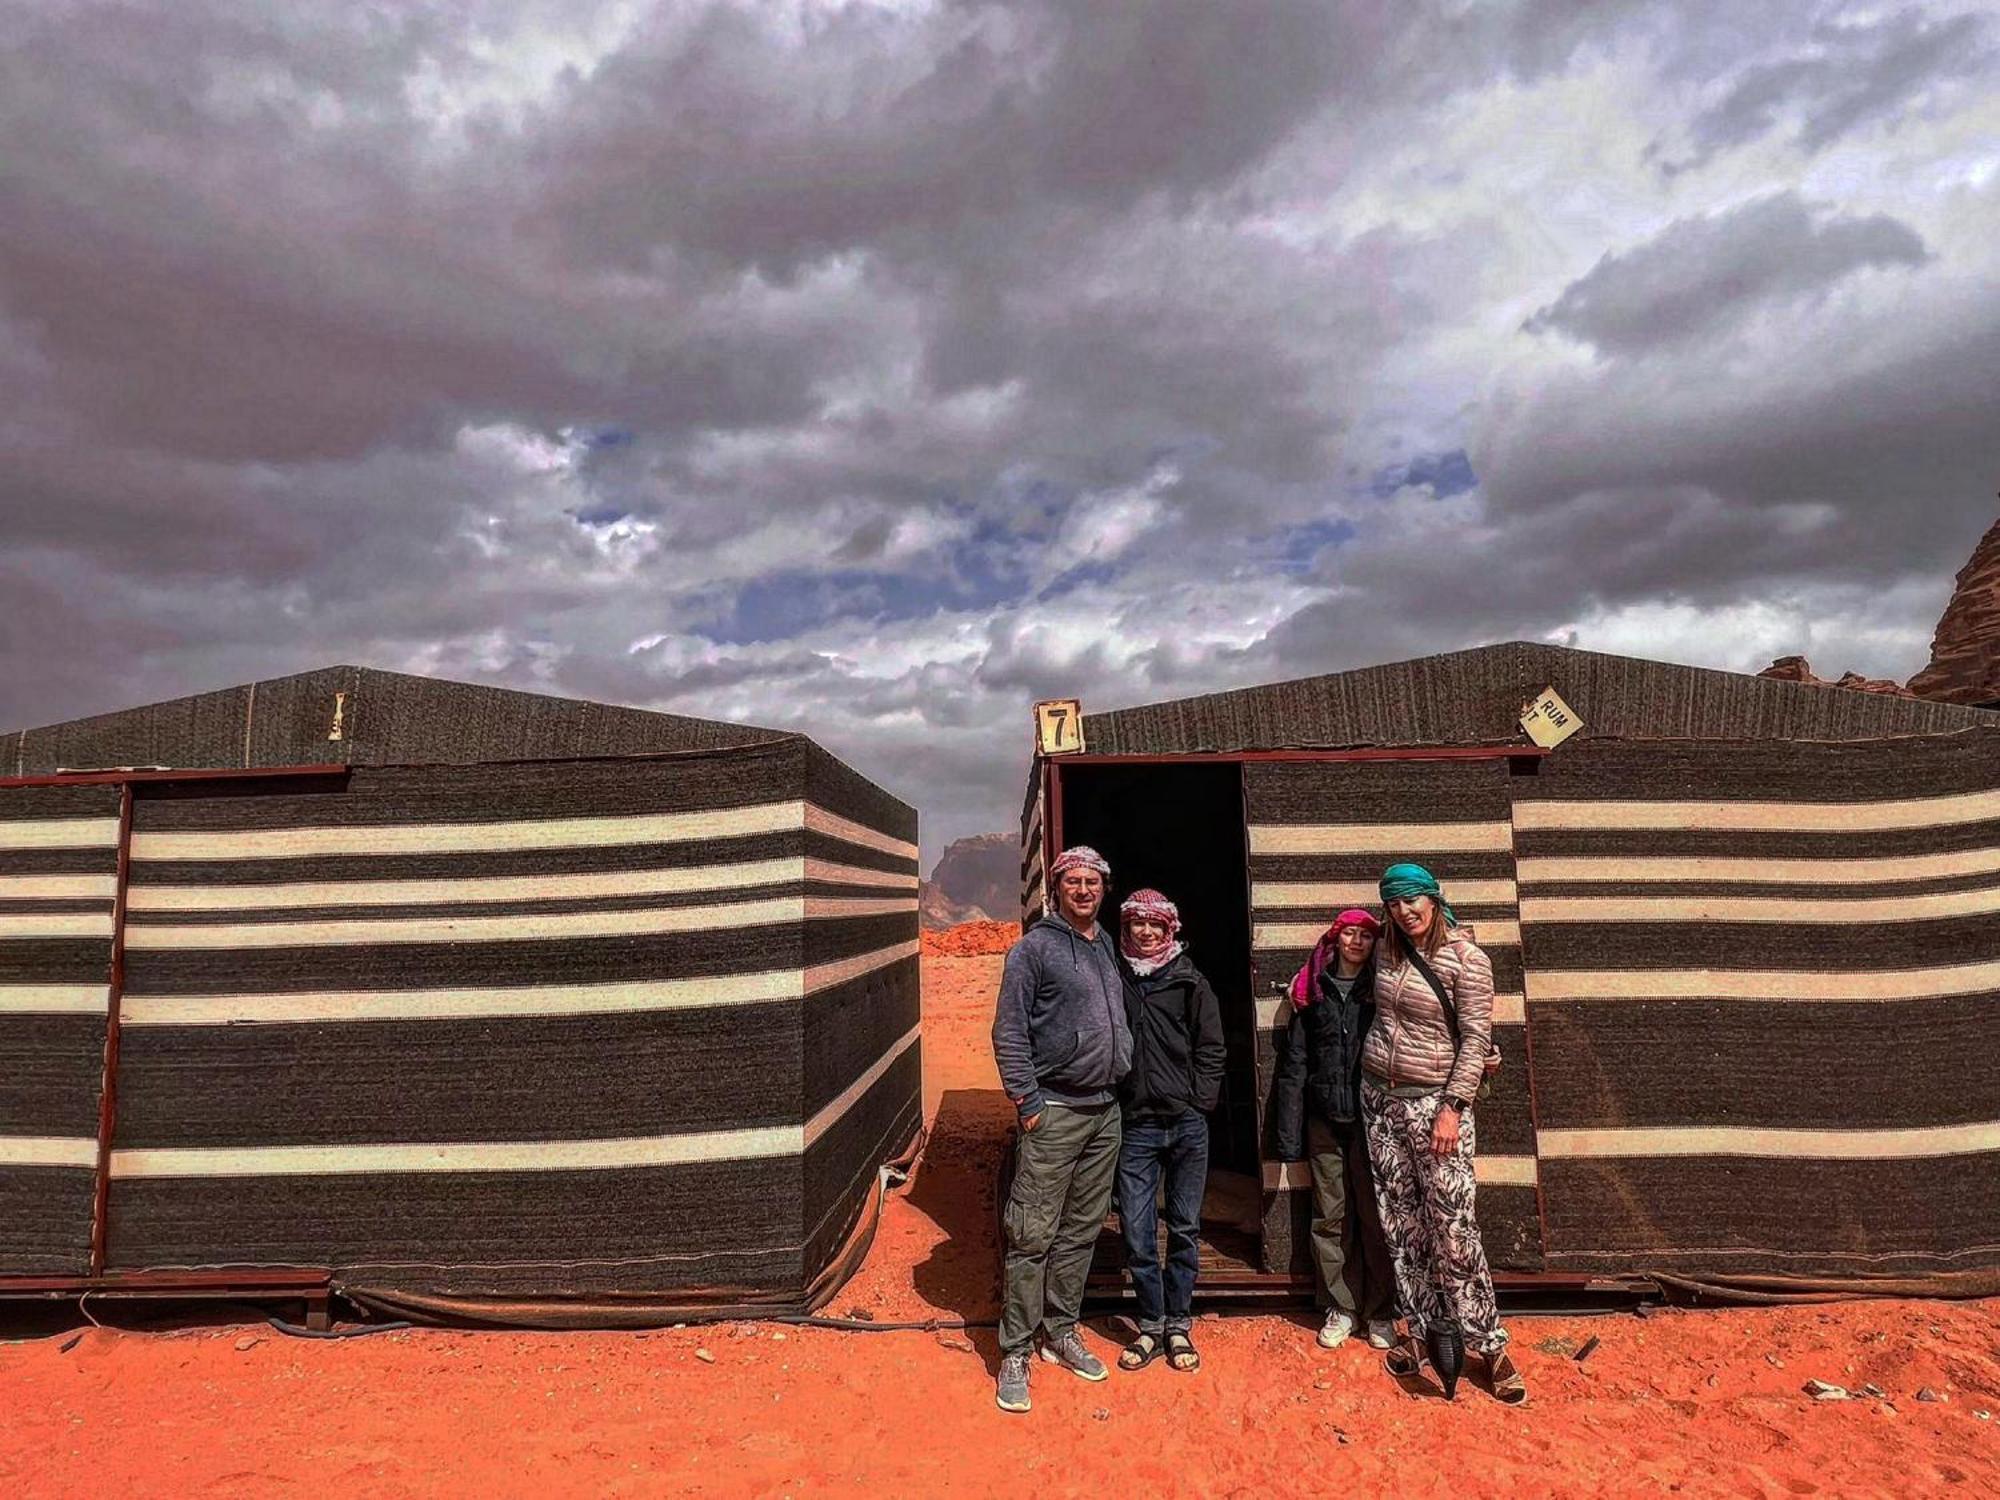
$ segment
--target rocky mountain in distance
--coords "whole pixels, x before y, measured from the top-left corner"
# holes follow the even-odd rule
[[[1976,707],[2000,707],[2000,520],[1982,538],[1965,566],[1957,574],[1954,592],[1935,630],[1930,663],[1904,686],[1889,680],[1865,678],[1851,671],[1832,681],[1816,676],[1805,656],[1782,656],[1757,675],[1771,679],[1941,701]]]
[[[922,927],[939,929],[965,922],[989,920],[1014,921],[1019,917],[1021,893],[1019,840],[1014,834],[989,833],[956,840],[945,849],[928,878],[920,883],[919,915]]]
[[[1966,565],[1957,575],[1955,591],[1935,631],[1930,664],[1909,682],[1916,696],[1972,706],[2000,704],[2000,520],[1984,536]]]
[[[1920,696],[1907,687],[1888,679],[1869,679],[1851,671],[1834,680],[1821,678],[1812,671],[1810,663],[1805,656],[1794,655],[1779,658],[1756,675],[1770,679],[1914,698]]]

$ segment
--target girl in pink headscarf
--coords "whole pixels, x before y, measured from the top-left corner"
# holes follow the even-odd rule
[[[1356,907],[1336,916],[1291,984],[1273,1096],[1276,1142],[1280,1159],[1309,1162],[1315,1213],[1311,1234],[1319,1301],[1327,1311],[1317,1342],[1332,1349],[1362,1328],[1373,1346],[1388,1349],[1394,1342],[1395,1286],[1392,1261],[1376,1203],[1359,1100],[1363,1042],[1374,1015],[1374,948],[1382,927],[1372,914]]]

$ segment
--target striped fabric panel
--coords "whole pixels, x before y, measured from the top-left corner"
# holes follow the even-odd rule
[[[1983,1221],[1919,1186],[1962,1162],[2000,1181],[2000,1065],[1991,1046],[1991,1017],[2000,999],[2000,735],[1970,734],[1873,745],[1673,746],[1671,776],[1636,747],[1593,742],[1567,747],[1518,788],[1515,814],[1528,1013],[1533,1028],[1551,1264],[1578,1269],[1681,1267],[1710,1272],[2000,1265],[2000,1199],[1987,1187]],[[1838,1218],[1798,1199],[1803,1181],[1824,1180],[1841,1205]],[[1764,1190],[1801,1203],[1790,1216],[1755,1198]]]
[[[127,994],[120,1008],[124,1027],[358,1022],[587,1015],[698,1009],[795,1001],[916,957],[919,945],[912,940],[815,966],[684,978],[545,985],[502,985],[464,988],[153,995]]]
[[[866,1205],[882,1163],[900,1155],[921,1124],[923,1103],[918,921],[913,884],[900,911],[860,918],[895,959],[851,970],[843,983],[810,991],[800,1008],[802,1049],[800,1069],[804,1143],[800,1201],[802,1274],[809,1280],[828,1265]],[[916,814],[830,760],[815,764],[808,786],[811,795],[872,836],[898,842],[915,859]],[[804,940],[807,963],[827,963],[816,950],[822,924],[808,923]]]
[[[324,1140],[307,1144],[227,1144],[223,1146],[120,1146],[109,1155],[113,1180],[144,1178],[271,1178],[275,1176],[371,1176],[489,1172],[604,1172],[708,1162],[743,1162],[778,1156],[797,1158],[827,1134],[918,1044],[918,1028],[911,1026],[847,1087],[804,1121],[718,1130],[684,1130],[641,1136],[539,1136],[517,1140]],[[62,1142],[23,1139],[18,1142],[18,1160],[0,1155],[0,1163],[66,1167],[74,1153]]]
[[[127,943],[131,950],[289,948],[342,944],[526,941],[617,937],[789,924],[807,920],[915,911],[915,844],[804,801],[780,801],[735,808],[572,818],[507,819],[484,807],[482,820],[396,825],[378,819],[214,830],[187,826],[183,803],[170,804],[180,825],[164,831],[150,826],[154,804],[144,804],[133,837],[133,891]],[[252,859],[274,874],[290,863],[372,853],[388,859],[419,855],[522,855],[528,868],[512,875],[488,861],[478,876],[368,879],[366,862],[346,858],[335,878],[248,883],[216,876],[232,861]],[[825,847],[852,849],[866,863],[805,856],[663,866],[645,855],[661,846],[802,831]],[[636,866],[577,872],[542,869],[546,853],[612,848],[640,852]],[[282,812],[321,819],[348,800],[321,797]],[[174,884],[155,877],[158,865],[172,865]],[[448,914],[422,915],[424,907],[454,907]],[[883,869],[881,857],[908,865]]]
[[[1764,1157],[1729,1155],[1550,1157],[1540,1167],[1553,1265],[1580,1272],[1630,1273],[1666,1269],[1697,1275],[1906,1276],[1990,1269],[2000,1253],[2000,1174],[1990,1153],[1915,1158]]]
[[[476,1296],[632,1295],[700,1289],[726,1301],[734,1289],[767,1294],[794,1291],[802,1284],[799,1223],[802,1159],[792,1156],[679,1161],[650,1165],[512,1170],[348,1172],[265,1176],[126,1177],[111,1182],[108,1263],[113,1271],[172,1268],[329,1267],[349,1286]]]
[[[1021,878],[1022,882],[1021,921],[1024,928],[1042,915],[1046,892],[1046,873],[1044,867],[1044,804],[1043,779],[1039,765],[1035,771],[1035,792],[1027,810],[1022,833]]]
[[[1438,875],[1461,922],[1493,960],[1496,980],[1496,1039],[1506,1060],[1494,1097],[1480,1104],[1482,1218],[1505,1219],[1507,1227],[1487,1244],[1496,1267],[1535,1270],[1541,1265],[1538,1220],[1534,1212],[1534,1127],[1528,1084],[1524,994],[1510,811],[1510,778],[1506,762],[1406,762],[1364,763],[1252,763],[1245,766],[1253,956],[1257,982],[1257,1084],[1262,1134],[1276,1061],[1278,1028],[1290,1020],[1281,992],[1336,912],[1352,905],[1380,911],[1377,879],[1385,866],[1405,859],[1423,863]],[[1291,1256],[1297,1209],[1281,1196],[1266,1206],[1266,1261],[1279,1269]],[[1297,1174],[1267,1161],[1267,1187],[1290,1182]]]
[[[524,875],[461,879],[410,879],[385,881],[297,882],[221,886],[141,884],[134,887],[128,907],[133,913],[273,909],[363,905],[433,905],[659,895],[726,891],[746,887],[806,882],[857,886],[896,891],[917,889],[916,873],[872,869],[801,856],[688,868],[615,870],[573,875]]]
[[[111,1268],[327,1265],[357,1284],[416,1287],[464,1293],[622,1291],[739,1285],[768,1291],[799,1286],[829,1260],[863,1203],[877,1163],[900,1150],[921,1123],[918,1031],[912,1026],[835,1098],[799,1124],[638,1137],[119,1149],[113,1156]]]
[[[84,1274],[88,1270],[115,906],[120,793],[116,787],[0,788],[0,1273]]]
[[[621,778],[584,766],[575,817],[562,796],[567,764],[510,788],[409,772],[335,796],[142,800],[136,811],[118,1146],[111,1156],[114,1265],[309,1263],[411,1287],[533,1290],[796,1282],[805,1267],[804,1162],[855,1136],[848,1115],[881,1108],[885,1080],[915,1078],[917,845],[908,811],[848,772],[826,771],[798,798],[767,777],[763,799],[698,807],[652,763],[632,763]],[[648,1195],[649,1244],[589,1205],[591,1193]],[[325,1204],[360,1206],[371,1195],[410,1217],[407,1234],[368,1211],[344,1223]],[[549,1224],[550,1203],[572,1203],[575,1227]],[[921,1107],[913,1081],[892,1114]]]

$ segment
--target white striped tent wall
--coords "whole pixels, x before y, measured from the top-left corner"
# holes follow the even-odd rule
[[[1821,801],[1802,795],[1795,800],[1694,800],[1641,798],[1588,800],[1554,798],[1517,801],[1513,820],[1516,830],[1722,831],[1746,833],[1822,833],[1855,834],[1931,828],[2000,821],[2000,789],[1926,797],[1873,800]],[[1797,782],[1801,794],[1813,790],[1809,776],[1802,775]]]
[[[1545,1129],[1540,1136],[1540,1154],[1550,1159],[1707,1156],[1772,1158],[1782,1160],[1904,1160],[2000,1152],[2000,1121],[1981,1121],[1954,1125],[1887,1129],[1812,1129],[1723,1126],[1647,1127],[1584,1129]]]
[[[212,864],[219,870],[236,860],[310,860],[330,856],[542,853],[685,842],[799,831],[830,837],[862,850],[915,861],[916,846],[805,801],[781,801],[743,808],[623,816],[285,828],[135,830],[131,846],[135,873],[126,938],[127,951],[562,940],[737,929],[915,912],[916,873],[808,856],[602,872],[408,880],[355,879],[175,884],[149,877],[149,867],[167,861]],[[859,888],[880,894],[820,895],[803,889],[813,883]],[[477,903],[481,910],[425,917],[409,909]],[[672,898],[669,905],[632,905],[648,897]],[[592,900],[617,901],[617,906],[591,910]],[[765,891],[753,900],[734,893]]]
[[[194,1146],[116,1149],[110,1154],[109,1173],[116,1180],[431,1173],[612,1171],[633,1168],[801,1155],[837,1124],[920,1038],[914,1027],[898,1039],[846,1091],[802,1123],[746,1129],[678,1133],[646,1137],[449,1142],[368,1142],[319,1145]],[[67,1142],[26,1143],[47,1158],[64,1156]]]
[[[639,814],[396,824],[301,826],[224,829],[134,829],[131,846],[133,860],[221,860],[354,854],[369,855],[531,851],[716,840],[747,835],[809,830],[860,847],[911,859],[917,858],[917,846],[801,800],[782,800],[743,807]]]
[[[1037,770],[1037,789],[1029,810],[1022,837],[1022,900],[1021,921],[1024,928],[1041,915],[1045,900],[1046,876],[1044,866],[1043,835],[1044,798],[1040,786],[1040,774]]]
[[[115,786],[0,787],[0,1057],[6,1060],[0,1075],[0,1274],[81,1275],[89,1270],[97,1143],[112,965],[121,793]]]
[[[516,900],[547,900],[717,892],[768,884],[826,882],[914,892],[919,884],[915,872],[885,871],[814,858],[790,857],[678,868],[627,870],[578,874],[429,879],[331,881],[195,886],[145,884],[131,890],[128,909],[138,912],[204,912],[383,905],[425,905]]]
[[[617,983],[437,989],[170,995],[126,994],[121,1003],[121,1024],[127,1027],[426,1020],[615,1014],[797,1001],[916,956],[920,944],[907,940],[852,958],[801,969]]]
[[[1710,1274],[1864,1273],[1999,1265],[2000,1066],[1992,1062],[1991,1016],[2000,988],[2000,737],[1972,732],[1859,745],[1581,744],[1556,753],[1514,800],[1520,919],[1530,965],[1524,978],[1540,1108],[1538,1140],[1552,1264],[1580,1270],[1688,1266]]]
[[[916,845],[910,812],[818,751],[778,749],[733,768],[734,752],[689,763],[555,764],[541,771],[442,768],[374,773],[321,795],[185,796],[136,803],[126,947],[111,1267],[227,1263],[334,1264],[416,1288],[478,1284],[498,1294],[734,1284],[776,1291],[811,1279],[859,1208],[875,1168],[921,1120]],[[255,1208],[243,1210],[241,1179],[256,1179]],[[699,806],[763,790],[768,801]]]
[[[94,1136],[68,1137],[40,1137],[20,1135],[0,1135],[0,1167],[54,1167],[95,1170],[97,1155],[97,1142]]]

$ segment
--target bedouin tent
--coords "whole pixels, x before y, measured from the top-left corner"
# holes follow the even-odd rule
[[[255,1283],[276,1267],[321,1271],[353,1299],[410,1313],[524,1322],[653,1321],[698,1306],[808,1307],[829,1293],[871,1225],[879,1168],[909,1147],[921,1123],[915,812],[800,735],[348,667],[335,668],[0,737],[0,1295],[25,1288]]]
[[[1084,717],[1084,751],[1036,761],[1023,813],[1024,912],[1041,910],[1046,862],[1065,843],[1092,843],[1114,866],[1113,893],[1154,885],[1180,900],[1192,952],[1223,998],[1231,1057],[1213,1160],[1262,1190],[1252,1234],[1205,1225],[1215,1286],[1303,1278],[1310,1197],[1304,1165],[1273,1160],[1266,1116],[1285,985],[1336,910],[1378,905],[1375,878],[1392,860],[1428,864],[1495,965],[1501,1070],[1493,1097],[1476,1107],[1480,1223],[1503,1282],[1649,1278],[1747,1295],[1853,1289],[1986,1293],[2000,1284],[2000,879],[2000,713],[1518,642]],[[1553,686],[1583,727],[1545,753],[1521,731],[1523,705]]]

